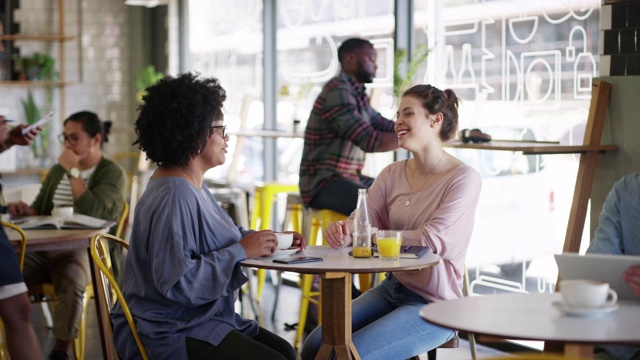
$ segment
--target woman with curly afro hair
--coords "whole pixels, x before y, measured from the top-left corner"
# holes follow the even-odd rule
[[[271,230],[249,231],[235,225],[232,220],[221,208],[203,183],[204,172],[225,162],[228,137],[222,109],[226,94],[217,79],[200,77],[196,74],[187,73],[175,77],[167,76],[147,89],[134,127],[138,138],[134,143],[158,166],[136,207],[129,251],[122,277],[122,289],[137,326],[138,331],[150,359],[296,359],[295,350],[287,341],[259,326],[256,321],[245,319],[235,312],[234,304],[238,290],[247,280],[238,264],[242,260],[271,255],[277,247],[277,238]],[[141,358],[121,308],[117,304],[112,313],[115,344],[120,357],[126,359]],[[304,248],[304,237],[294,232],[294,243]]]

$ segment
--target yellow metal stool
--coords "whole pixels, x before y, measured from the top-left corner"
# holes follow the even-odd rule
[[[320,235],[324,229],[331,223],[337,221],[346,220],[347,216],[328,209],[312,209],[311,214],[311,222],[309,238],[310,238],[309,243],[315,245],[317,241],[319,231]],[[359,282],[359,290],[363,293],[371,288],[372,278],[372,274],[358,274]],[[327,245],[323,238],[322,245]],[[314,224],[314,219],[316,220]]]
[[[320,291],[312,291],[313,275],[303,274],[301,277],[301,288],[302,292],[298,325],[294,346],[297,350],[301,344],[301,342],[307,317],[307,314],[310,302],[317,305],[319,309],[318,314],[318,323],[321,324],[320,297]],[[339,213],[328,209],[311,209],[310,214],[310,228],[307,246],[314,246],[318,245],[318,238],[323,239],[319,242],[323,245],[327,245],[319,232],[326,228],[332,222],[348,219],[345,215]]]
[[[273,200],[278,194],[285,193],[299,193],[299,189],[298,185],[292,184],[285,184],[273,182],[274,183],[263,183],[255,185],[253,207],[250,220],[250,228],[256,230],[266,230],[271,228],[272,216]],[[262,269],[257,269],[257,276],[258,280],[257,289],[256,300],[260,300],[266,278],[266,270]]]

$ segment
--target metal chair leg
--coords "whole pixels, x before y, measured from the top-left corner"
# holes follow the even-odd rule
[[[282,282],[282,271],[277,271],[277,282],[275,285],[275,295],[272,310],[271,318],[272,322],[275,321],[275,315],[279,298],[280,289]]]

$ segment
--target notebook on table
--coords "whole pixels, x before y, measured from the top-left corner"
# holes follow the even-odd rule
[[[116,221],[101,219],[81,214],[75,214],[63,221],[59,220],[52,216],[31,216],[19,217],[12,219],[12,223],[19,226],[24,230],[35,229],[104,229],[109,228],[115,225]]]
[[[609,283],[610,287],[616,291],[619,299],[640,301],[640,300],[632,291],[624,279],[624,273],[630,266],[640,266],[640,256],[615,255],[605,254],[589,254],[581,255],[574,253],[567,253],[563,254],[556,254],[555,257],[558,268],[560,280],[587,279],[597,280]]]

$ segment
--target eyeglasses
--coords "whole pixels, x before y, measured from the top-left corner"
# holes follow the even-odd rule
[[[211,126],[211,134],[213,134],[213,131],[217,129],[222,129],[221,134],[221,135],[224,139],[226,136],[226,125],[219,125],[215,126]]]
[[[69,136],[67,136],[63,133],[62,133],[58,135],[58,139],[60,143],[64,145],[66,143],[64,142],[69,142],[70,145],[73,146],[76,144],[79,139],[79,138],[77,135],[73,134]]]

